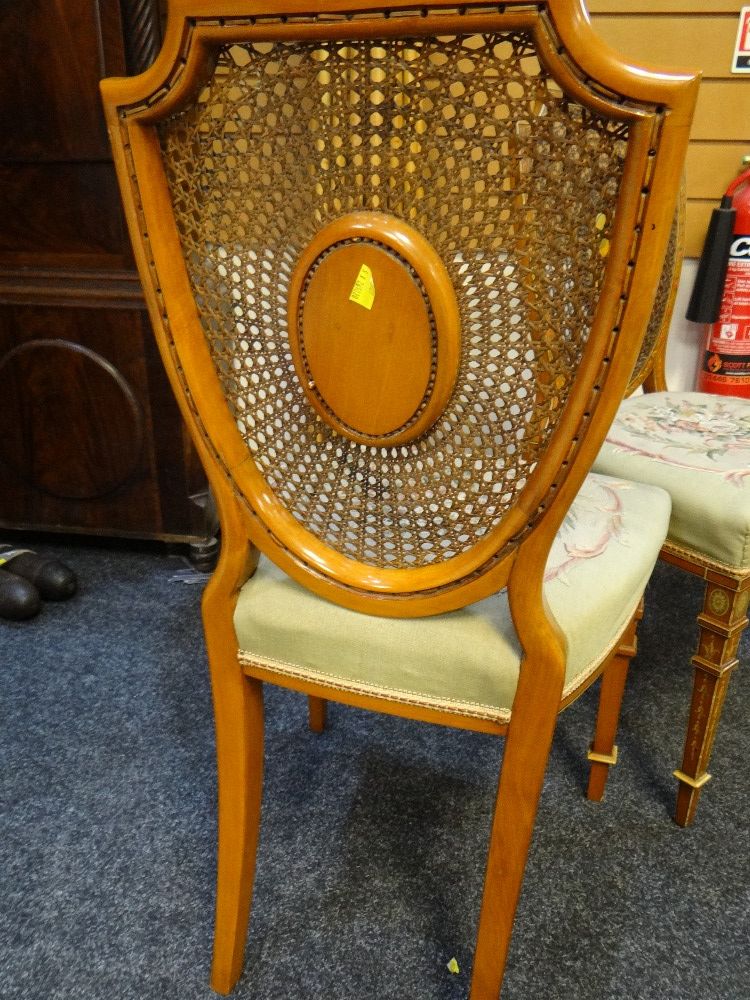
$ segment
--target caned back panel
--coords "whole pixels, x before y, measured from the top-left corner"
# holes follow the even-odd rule
[[[681,273],[684,251],[685,208],[686,200],[684,182],[678,197],[678,203],[670,234],[663,266],[651,314],[646,331],[628,387],[628,395],[642,385],[655,369],[663,376],[668,335]]]
[[[627,148],[628,124],[607,119],[567,96],[541,63],[531,31],[508,30],[435,37],[250,42],[222,47],[210,77],[194,105],[159,124],[160,143],[183,253],[208,344],[228,405],[256,466],[283,507],[328,548],[378,569],[406,569],[435,565],[467,552],[505,519],[542,459],[572,389],[589,337],[602,286]],[[310,405],[292,361],[288,327],[288,284],[297,259],[319,230],[344,214],[363,211],[383,213],[409,223],[435,248],[449,274],[460,310],[461,359],[453,395],[434,424],[418,438],[395,447],[369,446],[342,435]]]

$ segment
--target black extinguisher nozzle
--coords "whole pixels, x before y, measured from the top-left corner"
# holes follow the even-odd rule
[[[715,323],[719,316],[729,259],[729,251],[732,241],[736,215],[736,211],[732,208],[732,196],[724,195],[718,208],[713,210],[692,293],[686,314],[688,320],[698,323]]]

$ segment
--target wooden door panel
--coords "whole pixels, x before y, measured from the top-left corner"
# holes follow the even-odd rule
[[[109,145],[99,106],[98,81],[104,72],[97,5],[91,0],[29,0],[23,3],[0,3],[0,64],[5,85],[0,88],[0,133],[3,137],[2,160],[84,160],[109,159]],[[104,7],[117,7],[110,1]]]
[[[192,454],[152,340],[146,314],[139,310],[57,309],[17,306],[0,311],[0,380],[4,389],[4,405],[0,410],[0,467],[4,484],[0,506],[0,523],[53,528],[72,523],[77,529],[104,533],[193,537],[201,532],[199,513],[187,496],[201,486],[201,473]]]
[[[122,268],[130,263],[131,253],[119,204],[119,198],[113,164],[104,163],[0,164],[0,262],[10,267],[20,263],[37,266]]]
[[[0,126],[4,138],[0,150],[0,383],[4,392],[0,414],[0,525],[12,528],[39,528],[125,536],[196,539],[203,534],[203,515],[188,497],[206,484],[166,379],[145,311],[124,222],[98,91],[100,77],[141,71],[153,60],[159,44],[159,14],[156,0],[28,0],[24,3],[0,2]]]

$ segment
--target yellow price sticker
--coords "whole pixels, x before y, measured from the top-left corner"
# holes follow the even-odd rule
[[[371,269],[364,263],[360,269],[348,299],[370,311],[374,303],[375,293],[375,287],[373,275]]]

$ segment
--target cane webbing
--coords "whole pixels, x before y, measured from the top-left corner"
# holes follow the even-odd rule
[[[568,397],[588,337],[602,279],[627,142],[627,126],[598,116],[565,96],[537,59],[531,34],[513,32],[433,38],[263,42],[225,48],[197,103],[159,126],[162,150],[187,267],[210,349],[232,413],[255,462],[279,501],[316,536],[342,554],[379,567],[414,567],[442,561],[471,548],[514,504],[541,456]],[[347,212],[384,212],[408,222],[430,242],[447,268],[459,303],[462,332],[461,362],[456,386],[446,409],[426,433],[405,445],[388,448],[358,444],[341,435],[314,411],[301,388],[289,350],[287,312],[289,278],[298,257],[317,231]]]
[[[678,208],[671,230],[664,263],[648,325],[628,389],[629,393],[641,384],[647,376],[654,358],[654,354],[657,349],[663,349],[661,342],[666,338],[672,313],[671,309],[674,301],[675,281],[678,277],[682,258],[681,239],[682,235]]]

